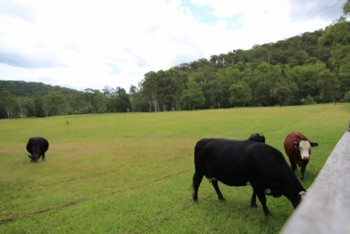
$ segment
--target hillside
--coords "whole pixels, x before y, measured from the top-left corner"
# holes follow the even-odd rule
[[[34,82],[16,81],[8,81],[0,80],[0,94],[4,91],[9,91],[13,96],[18,97],[26,97],[45,96],[51,92],[57,91],[61,92],[65,94],[75,93],[79,93],[80,91],[63,87],[47,85],[43,83]]]
[[[191,63],[181,64],[166,71],[151,72],[147,73],[139,89],[148,102],[153,103],[152,109],[157,110],[176,109],[180,106],[185,109],[210,108],[225,108],[239,106],[253,106],[294,105],[313,103],[321,103],[336,102],[350,97],[350,81],[350,23],[343,18],[323,30],[309,32],[284,40],[273,43],[258,45],[249,50],[233,50],[225,54],[214,55],[209,59],[200,59]]]

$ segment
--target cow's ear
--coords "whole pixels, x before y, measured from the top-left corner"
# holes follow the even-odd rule
[[[297,142],[293,142],[293,144],[294,148],[298,148],[299,147],[299,143]]]
[[[314,142],[310,142],[311,147],[314,147],[318,146],[318,143]]]

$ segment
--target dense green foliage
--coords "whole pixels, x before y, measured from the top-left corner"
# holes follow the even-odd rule
[[[186,64],[182,64],[166,71],[150,72],[146,74],[144,80],[140,83],[138,95],[144,96],[143,101],[147,100],[149,110],[165,110],[222,108],[241,106],[253,106],[296,105],[314,103],[325,103],[336,102],[344,100],[345,94],[350,91],[350,24],[345,18],[341,18],[334,24],[325,29],[311,33],[307,33],[274,43],[254,46],[251,50],[234,50],[226,54],[215,55],[211,56],[210,60],[202,59]]]
[[[260,233],[278,233],[293,211],[291,203],[284,197],[277,198],[267,197],[267,204],[272,214],[270,218],[265,218],[260,204],[256,209],[250,207],[251,187],[232,187],[220,185],[227,202],[219,202],[212,186],[204,178],[199,190],[199,204],[191,202],[191,182],[194,171],[193,156],[193,148],[197,140],[204,137],[221,137],[237,139],[246,139],[252,132],[262,132],[266,137],[267,143],[275,147],[283,152],[283,140],[288,133],[295,130],[300,130],[311,139],[319,143],[318,147],[312,149],[312,156],[305,175],[304,187],[309,187],[334,147],[348,126],[350,103],[336,104],[281,107],[235,108],[231,109],[150,113],[136,113],[62,116],[45,118],[29,118],[0,120],[0,228],[0,233]],[[45,162],[31,163],[27,155],[25,145],[29,137],[38,135],[46,137],[50,143]]]
[[[0,81],[0,118],[31,117],[38,117],[53,116],[67,114],[81,114],[98,113],[125,112],[130,111],[130,96],[124,89],[120,88],[114,89],[107,87],[101,91],[99,90],[87,89],[83,92],[71,89],[47,85],[41,83],[18,81]]]
[[[350,24],[345,16],[326,29],[300,35],[274,43],[254,46],[251,50],[233,50],[226,54],[214,55],[208,60],[204,58],[199,60],[173,67],[168,70],[152,71],[145,74],[143,79],[138,86],[131,86],[129,93],[121,87],[114,88],[106,87],[102,90],[87,89],[83,92],[40,84],[10,81],[0,81],[0,118],[6,118],[28,116],[50,116],[66,114],[82,114],[89,113],[157,111],[204,109],[217,108],[226,108],[240,106],[255,106],[294,105],[345,101],[349,100],[350,84]],[[343,9],[346,16],[346,12],[346,4]]]

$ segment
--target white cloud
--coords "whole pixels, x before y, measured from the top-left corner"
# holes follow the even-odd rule
[[[234,49],[249,49],[255,44],[261,44],[287,38],[304,32],[317,30],[328,25],[340,16],[342,4],[334,5],[321,12],[315,11],[318,1],[310,0],[310,7],[305,8],[305,13],[299,1],[275,0],[261,1],[257,0],[237,1],[219,0],[215,1],[203,0],[121,0],[117,1],[111,0],[24,0],[18,1],[0,0],[0,52],[0,79],[10,79],[36,81],[80,89],[90,88],[101,89],[105,86],[129,88],[131,84],[136,86],[143,78],[144,74],[150,71],[165,70],[185,62],[189,62],[216,54],[225,53]],[[303,21],[298,20],[298,10]]]

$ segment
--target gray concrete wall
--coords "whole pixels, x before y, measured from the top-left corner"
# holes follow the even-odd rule
[[[308,190],[305,198],[295,211],[292,216],[283,228],[282,233],[287,234],[301,234],[305,233],[314,234],[335,234],[350,233],[350,132],[345,132],[333,150],[319,174],[312,185]]]

